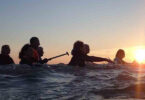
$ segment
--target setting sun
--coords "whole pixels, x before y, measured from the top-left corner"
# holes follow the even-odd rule
[[[145,49],[137,49],[134,53],[136,61],[140,63],[143,63],[145,60]]]

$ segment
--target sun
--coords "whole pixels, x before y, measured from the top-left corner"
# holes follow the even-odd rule
[[[145,60],[145,49],[136,49],[134,53],[135,58],[138,63],[143,63]]]

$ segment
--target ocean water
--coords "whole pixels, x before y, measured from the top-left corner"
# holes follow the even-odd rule
[[[95,100],[112,99],[117,99],[140,98],[144,99],[145,97],[145,69],[144,67],[136,66],[127,66],[108,64],[90,64],[85,67],[79,68],[81,67],[76,67],[68,66],[63,64],[59,64],[57,65],[37,65],[33,66],[23,65],[12,65],[0,66],[0,100]]]

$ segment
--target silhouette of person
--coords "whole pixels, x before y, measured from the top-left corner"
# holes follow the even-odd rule
[[[38,50],[39,58],[39,63],[43,64],[48,62],[48,59],[46,58],[42,60],[42,55],[43,57],[44,52],[42,47],[38,47],[37,52]]]
[[[31,65],[36,62],[34,56],[33,48],[28,44],[25,44],[22,48],[19,54],[20,62],[20,64],[26,64]]]
[[[87,55],[90,51],[89,45],[85,45],[82,41],[76,41],[74,44],[73,49],[71,53],[72,54],[72,58],[68,65],[76,66],[80,66],[81,67],[85,66],[85,61],[94,62],[106,61],[109,62],[114,63],[112,61],[106,58],[97,57],[93,56],[89,56]]]
[[[13,59],[9,56],[10,52],[10,48],[9,45],[3,45],[1,49],[0,60],[0,65],[13,64],[14,64],[14,63]]]
[[[123,49],[119,49],[117,52],[114,60],[115,64],[130,64],[126,62],[122,59],[125,57],[125,51]]]
[[[81,67],[85,66],[85,61],[84,50],[83,52],[84,48],[84,43],[81,41],[76,41],[73,46],[73,48],[71,52],[72,56],[72,57],[68,65],[75,66],[81,66]]]
[[[36,62],[39,62],[39,56],[38,51],[37,51],[40,44],[39,39],[36,37],[32,37],[30,40],[30,46],[33,48],[34,58]]]

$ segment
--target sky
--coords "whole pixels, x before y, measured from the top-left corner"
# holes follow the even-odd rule
[[[124,49],[126,53],[125,60],[129,61],[133,61],[132,48],[135,48],[139,46],[145,46],[145,0],[0,0],[0,46],[6,44],[10,45],[11,50],[11,54],[10,54],[16,63],[19,63],[18,55],[21,48],[24,44],[29,43],[30,38],[34,36],[38,37],[41,45],[44,49],[44,58],[52,57],[67,52],[65,51],[71,52],[73,45],[74,41],[80,40],[87,44],[89,43],[91,51],[89,55],[104,57],[113,59],[118,49]],[[72,56],[66,56],[53,60],[47,63],[53,64],[58,63],[68,63],[71,57]]]

